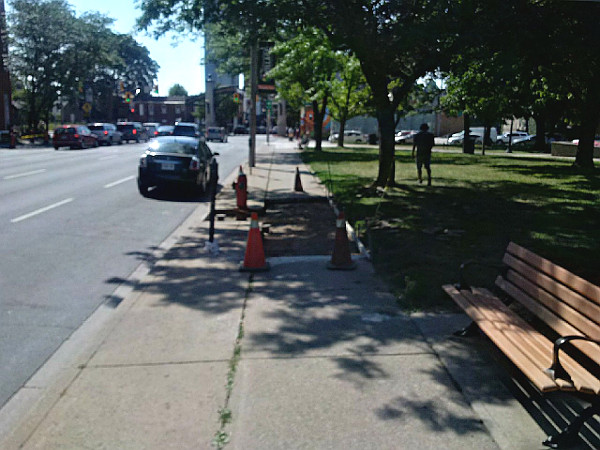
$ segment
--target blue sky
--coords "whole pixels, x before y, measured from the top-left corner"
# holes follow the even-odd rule
[[[165,36],[157,40],[143,33],[134,33],[135,40],[149,49],[150,55],[160,66],[158,74],[159,95],[167,95],[170,86],[178,83],[185,87],[190,96],[204,91],[204,66],[200,65],[203,57],[203,41],[200,37],[196,41],[180,36]],[[115,20],[113,27],[114,32],[125,33],[132,32],[137,18],[142,14],[135,3],[140,3],[134,0],[68,0],[78,16],[87,11],[97,11]],[[173,43],[176,38],[177,44]]]

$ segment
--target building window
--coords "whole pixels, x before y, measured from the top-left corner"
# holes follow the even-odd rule
[[[155,104],[151,103],[149,104],[148,105],[148,112],[149,116],[154,116],[154,105]]]
[[[167,106],[163,104],[162,106],[161,104],[161,113],[164,115],[168,114],[167,113]]]
[[[181,110],[180,106],[176,106],[175,111],[176,114],[179,115],[181,111]]]
[[[140,116],[144,116],[144,106],[145,106],[142,102],[139,107],[139,114]]]

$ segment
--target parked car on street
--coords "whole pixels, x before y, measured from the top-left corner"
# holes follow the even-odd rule
[[[221,142],[227,142],[227,133],[224,127],[208,127],[207,129],[206,136],[206,140],[208,141],[212,141],[217,140]]]
[[[470,127],[469,130],[469,135],[470,139],[474,141],[475,144],[480,144],[483,142],[483,138],[485,134],[485,127]],[[453,134],[449,137],[447,141],[448,145],[462,145],[464,140],[464,130]],[[498,143],[497,131],[495,127],[490,127],[490,139],[492,143]]]
[[[464,129],[463,131],[456,133],[452,134],[448,139],[448,145],[462,145],[464,141]],[[482,141],[482,135],[471,131],[469,134],[470,138],[474,140],[475,143],[481,143]]]
[[[202,136],[199,126],[195,123],[187,122],[179,122],[175,124],[173,132],[173,136],[183,136],[194,137],[198,138],[198,137]]]
[[[77,148],[81,149],[93,147],[98,147],[98,139],[90,130],[86,125],[63,125],[54,129],[53,136],[53,145],[56,151],[57,150],[62,147],[68,146],[72,149]]]
[[[248,128],[242,125],[238,125],[233,129],[233,133],[236,134],[248,134],[249,132]]]
[[[344,130],[344,144],[364,143],[368,143],[368,135],[363,133],[358,130]],[[339,133],[335,133],[330,136],[330,142],[337,142],[339,138]]]
[[[160,136],[150,142],[146,151],[140,158],[137,181],[140,194],[148,197],[150,187],[154,186],[175,185],[188,187],[198,192],[205,192],[210,178],[210,165],[213,159],[219,153],[213,153],[203,140],[195,137],[179,136]]]
[[[113,123],[94,123],[92,124],[88,124],[88,127],[93,134],[96,135],[99,145],[103,145],[122,144],[122,134]]]
[[[413,138],[415,134],[419,131],[411,130],[401,130],[396,133],[395,138],[395,143],[398,144],[409,144],[413,143]]]
[[[127,142],[134,141],[138,143],[140,142],[144,142],[148,140],[148,134],[146,130],[140,122],[117,122],[117,128],[123,135],[122,139]]]
[[[168,136],[172,135],[174,130],[174,126],[172,125],[162,125],[158,127],[157,132],[158,130],[158,135],[156,136]]]
[[[160,125],[159,123],[155,123],[147,122],[148,123],[143,123],[143,125],[146,129],[149,138],[153,138],[157,136],[158,136],[158,129]]]
[[[514,143],[516,139],[528,137],[530,135],[526,132],[520,131],[513,131],[512,133],[508,132],[502,134],[497,138],[496,143],[500,145],[508,145],[509,141],[510,140],[512,135],[512,143]]]

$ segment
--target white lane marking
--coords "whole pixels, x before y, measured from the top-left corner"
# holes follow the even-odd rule
[[[113,159],[118,157],[118,155],[107,155],[109,156],[105,156],[98,158],[99,161]]]
[[[122,183],[124,183],[133,179],[137,177],[134,175],[131,176],[127,177],[105,185],[104,188],[111,188]]]
[[[12,223],[16,223],[27,219],[55,208],[59,207],[68,203],[72,202],[75,198],[69,198],[64,200],[48,206],[24,215],[11,220]]]
[[[41,169],[37,170],[23,173],[6,176],[2,179],[6,180],[10,180],[22,177],[24,177],[39,174],[47,171],[45,170],[47,169]]]

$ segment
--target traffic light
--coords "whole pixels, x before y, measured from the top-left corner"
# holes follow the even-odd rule
[[[239,93],[233,93],[233,99],[234,103],[238,104],[240,101],[240,97]]]
[[[159,93],[159,88],[158,84],[155,84],[154,87],[154,93],[157,94]]]

